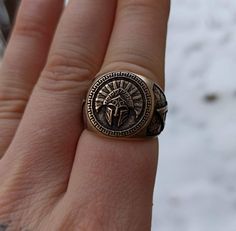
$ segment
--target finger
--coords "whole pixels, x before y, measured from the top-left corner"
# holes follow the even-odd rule
[[[102,223],[107,230],[121,230],[129,228],[131,230],[150,230],[152,203],[152,197],[156,170],[158,149],[156,140],[132,141],[128,141],[112,140],[100,137],[90,132],[84,132],[80,139],[67,193],[68,199],[73,197],[75,202],[74,207],[82,207],[83,213],[87,214],[89,220],[96,220],[94,227]],[[113,31],[109,46],[101,73],[117,70],[128,70],[151,78],[164,87],[164,61],[166,32],[169,9],[169,5],[166,0],[119,0],[118,5],[117,14]]]
[[[32,89],[45,63],[52,37],[64,4],[64,0],[33,0],[23,0],[20,8],[15,27],[4,57],[0,71],[0,135],[1,139],[0,146],[0,158],[5,151],[12,139],[26,105]]]
[[[121,69],[136,72],[158,82],[161,87],[164,88],[164,71],[165,57],[166,37],[170,3],[169,0],[120,0],[118,5],[116,21],[106,56],[101,73]]]
[[[68,205],[68,209],[78,221],[82,221],[81,227],[85,227],[90,230],[150,230],[152,206],[152,198],[158,157],[157,154],[158,146],[155,139],[146,141],[126,141],[107,139],[86,131],[81,136],[67,192],[64,199]]]
[[[5,161],[12,162],[13,158],[15,165],[20,165],[19,169],[24,169],[26,163],[30,163],[27,171],[32,171],[30,175],[37,181],[44,183],[48,179],[63,182],[64,187],[68,179],[74,157],[78,139],[82,126],[82,102],[89,83],[94,74],[98,71],[103,60],[112,27],[114,14],[116,5],[116,1],[106,0],[71,0],[64,13],[60,21],[52,44],[47,63],[37,84],[34,90],[14,139],[7,152]],[[34,176],[39,172],[46,176],[41,178]],[[18,150],[16,157],[14,151]],[[40,183],[36,185],[39,187]]]

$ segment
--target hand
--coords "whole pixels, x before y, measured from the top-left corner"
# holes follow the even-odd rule
[[[167,21],[169,12],[169,0],[71,0],[68,6],[63,10],[63,0],[22,0],[16,23],[3,60],[0,72],[0,153],[2,157],[0,161],[0,231],[38,230],[43,231],[103,230],[112,231],[121,230],[146,231],[151,229],[152,200],[156,169],[158,148],[157,140],[127,141],[103,138],[84,129],[83,122],[82,104],[91,81],[96,74],[117,70],[127,70],[149,77],[164,87],[164,61]]]

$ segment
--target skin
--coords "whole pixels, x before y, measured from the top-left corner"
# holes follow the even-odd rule
[[[116,70],[128,70],[148,77],[164,88],[164,66],[166,34],[170,2],[165,0],[71,0],[67,8],[63,9],[63,0],[22,0],[15,26],[0,69],[0,230],[14,231],[23,230],[46,231],[75,230],[98,231],[103,230],[114,231],[119,230],[146,231],[151,229],[152,202],[158,155],[158,139],[128,140],[118,140],[101,137],[84,129],[82,106],[88,87],[96,74]]]

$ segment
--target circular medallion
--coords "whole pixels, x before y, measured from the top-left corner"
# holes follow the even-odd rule
[[[111,72],[100,77],[96,80],[90,89],[87,98],[87,114],[91,124],[93,126],[104,135],[116,137],[126,137],[135,135],[145,127],[152,113],[152,96],[148,87],[144,80],[134,73],[124,72]]]

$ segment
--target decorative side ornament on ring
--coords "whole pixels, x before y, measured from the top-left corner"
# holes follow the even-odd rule
[[[164,128],[167,110],[167,103],[165,95],[159,86],[150,80],[134,73],[122,71],[114,72],[107,73],[96,78],[90,89],[89,89],[86,101],[86,112],[88,129],[110,137],[140,137],[155,136],[159,135]]]

